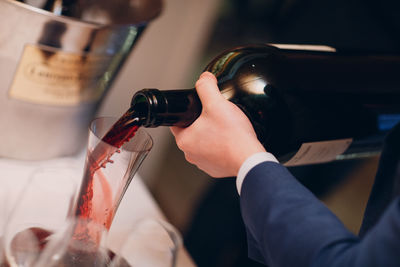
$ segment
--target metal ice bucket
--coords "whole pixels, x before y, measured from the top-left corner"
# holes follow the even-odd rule
[[[88,126],[105,94],[110,88],[115,78],[137,39],[146,26],[146,24],[158,15],[161,9],[161,0],[88,0],[83,8],[82,16],[78,18],[59,16],[36,7],[13,0],[0,0],[0,157],[33,160],[43,159],[74,154],[82,150],[87,137]]]

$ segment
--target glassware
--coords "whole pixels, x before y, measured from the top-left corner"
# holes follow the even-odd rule
[[[77,200],[77,205],[74,214],[77,220],[72,232],[71,240],[75,246],[82,247],[90,250],[87,254],[100,253],[100,262],[92,262],[93,266],[101,266],[106,261],[107,255],[111,259],[115,254],[109,250],[104,250],[104,245],[101,244],[104,239],[104,233],[110,229],[112,221],[115,215],[119,205],[129,185],[138,169],[152,147],[153,143],[151,136],[144,129],[139,129],[131,139],[127,141],[119,148],[102,141],[103,138],[110,130],[118,118],[102,117],[94,120],[90,126],[89,137],[83,178]],[[80,266],[89,266],[90,262],[78,262]],[[77,265],[76,260],[71,266]]]
[[[38,258],[33,265],[35,267],[60,267],[58,266],[67,267],[71,266],[88,267],[96,267],[94,266],[102,267],[109,266],[113,252],[107,249],[106,242],[108,234],[108,230],[92,221],[90,222],[80,222],[80,219],[76,218],[70,218],[63,229],[61,229],[52,235],[50,240],[46,244]],[[77,225],[89,225],[91,230],[95,229],[101,236],[101,240],[100,244],[96,244],[90,243],[85,240],[75,239],[74,236]]]
[[[112,261],[110,266],[113,267],[128,266],[127,263],[131,266],[150,267],[172,267],[176,266],[178,252],[182,245],[182,239],[180,233],[170,224],[165,221],[151,218],[144,218],[137,221],[134,225],[131,231],[123,242],[116,256]]]
[[[39,168],[33,172],[26,185],[19,195],[17,202],[11,211],[5,227],[4,241],[6,258],[8,262],[11,266],[32,266],[38,258],[45,245],[62,229],[66,229],[74,207],[77,189],[75,176],[76,174],[73,170],[65,168]]]
[[[108,132],[117,120],[116,118],[108,117],[102,117],[94,120],[90,127],[88,145],[83,178],[77,201],[76,216],[82,219],[81,221],[93,221],[104,226],[108,230],[110,227],[113,219],[122,198],[136,172],[152,147],[153,141],[150,135],[145,130],[140,129],[136,132],[135,136],[121,146],[120,148],[114,147],[102,141],[103,136]],[[94,240],[96,239],[95,233],[91,233]]]
[[[32,174],[11,214],[5,229],[5,252],[8,264],[12,266],[33,266],[37,267],[46,266],[108,266],[115,254],[106,248],[105,243],[109,229],[120,202],[134,175],[152,147],[153,142],[151,137],[143,130],[138,130],[134,137],[128,141],[119,148],[113,147],[101,140],[104,134],[110,130],[117,118],[103,117],[94,120],[89,129],[89,137],[84,171],[80,191],[76,186],[76,171],[72,168],[64,168],[60,167],[39,169]],[[93,163],[101,163],[95,160],[99,156],[99,152],[107,153],[100,165],[94,167]]]

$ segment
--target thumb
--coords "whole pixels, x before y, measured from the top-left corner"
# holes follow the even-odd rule
[[[211,73],[209,72],[203,72],[200,76],[198,80],[195,85],[197,93],[201,101],[203,106],[204,106],[208,105],[217,100],[218,100],[223,97],[219,90],[216,77]]]

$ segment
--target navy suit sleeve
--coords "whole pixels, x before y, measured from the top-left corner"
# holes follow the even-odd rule
[[[342,267],[351,266],[400,266],[400,203],[398,197],[394,200],[376,225],[361,239],[347,230],[337,217],[309,191],[298,182],[284,166],[273,162],[265,162],[256,166],[247,174],[242,186],[240,201],[242,214],[246,227],[249,249],[249,256],[270,266],[288,267],[297,266],[338,266]]]

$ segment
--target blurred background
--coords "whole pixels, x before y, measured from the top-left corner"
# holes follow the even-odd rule
[[[400,47],[400,20],[398,14],[400,2],[393,0],[218,0],[165,0],[163,12],[145,31],[101,107],[98,115],[119,116],[128,108],[130,100],[135,91],[144,88],[174,89],[191,88],[209,60],[224,50],[234,46],[257,43],[323,44],[349,51],[364,51],[386,53],[397,53]],[[140,170],[140,175],[168,218],[183,234],[186,248],[199,266],[260,266],[247,258],[247,246],[239,206],[239,200],[233,178],[214,180],[185,161],[183,154],[177,148],[168,128],[149,129],[155,141],[154,147]],[[334,211],[351,231],[357,233],[376,170],[378,158],[366,159],[292,168],[291,172]]]

